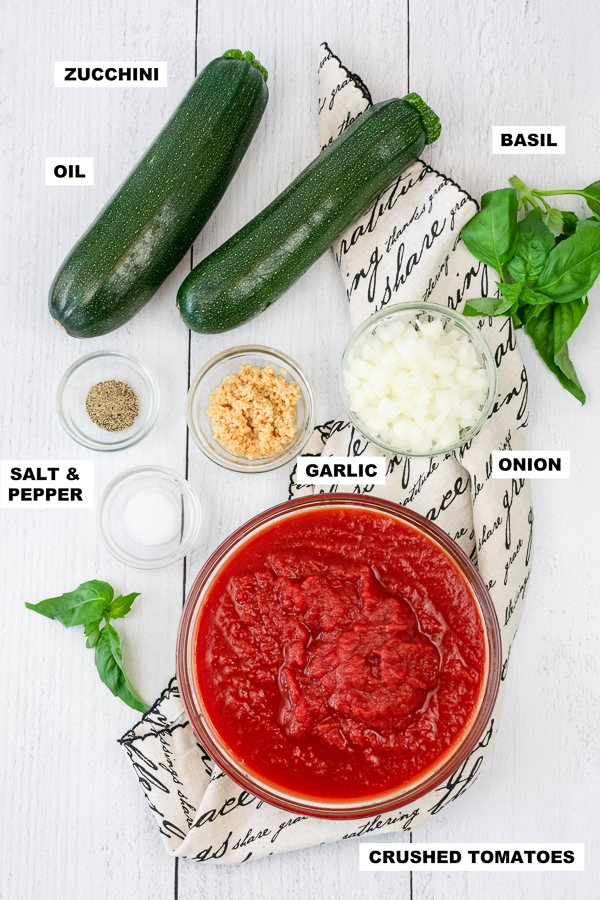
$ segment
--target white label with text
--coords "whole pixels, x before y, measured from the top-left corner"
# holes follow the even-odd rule
[[[539,479],[570,479],[570,451],[492,451],[492,479],[518,478]]]
[[[297,458],[296,484],[385,484],[386,468],[386,457],[341,457],[301,456]]]
[[[390,843],[360,843],[359,848],[359,871],[382,871],[400,873],[406,871],[499,871],[510,872],[541,871],[576,872],[584,871],[584,844],[579,843]]]
[[[167,62],[142,62],[138,61],[120,62],[103,61],[65,62],[54,62],[54,87],[167,87]]]
[[[49,508],[68,508],[89,509],[93,508],[94,488],[93,461],[1,460],[0,465],[0,509],[27,508],[32,509]]]
[[[534,125],[532,126],[492,126],[492,154],[566,154],[566,130],[565,126]]]
[[[86,157],[51,157],[45,159],[45,185],[93,186],[94,182],[94,158]]]

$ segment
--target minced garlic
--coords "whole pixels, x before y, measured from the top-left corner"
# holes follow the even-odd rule
[[[226,376],[222,383],[210,396],[210,403],[207,414],[212,426],[213,436],[233,455],[253,460],[273,456],[285,448],[292,440],[297,431],[296,420],[296,405],[301,395],[296,383],[288,383],[269,366],[263,368],[241,364],[239,373]]]

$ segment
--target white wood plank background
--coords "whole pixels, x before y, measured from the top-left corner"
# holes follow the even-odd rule
[[[322,846],[234,868],[209,868],[169,859],[117,741],[136,716],[101,687],[81,634],[36,617],[23,607],[95,576],[142,595],[120,628],[128,670],[145,699],[154,698],[172,673],[181,600],[207,554],[238,524],[286,496],[288,470],[248,478],[215,468],[186,439],[184,413],[188,375],[221,348],[252,341],[276,346],[299,360],[314,381],[321,420],[340,411],[336,364],[351,328],[333,259],[327,255],[267,313],[231,334],[189,339],[174,309],[175,291],[191,263],[186,259],[143,313],[115,333],[89,341],[71,340],[52,324],[46,308],[47,289],[62,258],[155,135],[203,65],[229,47],[253,50],[269,71],[270,100],[264,120],[230,190],[194,248],[196,260],[213,249],[270,200],[316,153],[316,60],[322,39],[364,78],[376,100],[418,90],[441,115],[445,132],[427,156],[477,197],[515,173],[539,187],[583,186],[600,177],[597,39],[600,11],[594,0],[569,5],[553,0],[430,0],[329,0],[220,0],[106,0],[102,2],[3,0],[1,128],[3,159],[1,241],[2,339],[0,401],[2,458],[91,458],[64,435],[54,411],[55,387],[68,364],[90,350],[103,347],[127,350],[147,362],[159,381],[163,403],[158,425],[145,442],[121,454],[95,455],[97,492],[116,474],[141,463],[160,463],[188,475],[202,502],[205,516],[201,542],[186,562],[152,574],[128,569],[109,557],[97,540],[93,511],[1,511],[0,523],[2,622],[0,664],[2,687],[0,898],[8,900],[103,900],[107,896],[226,900],[238,898],[450,900],[597,898],[600,889],[598,803],[598,617],[596,588],[599,489],[596,460],[599,399],[596,341],[600,327],[597,289],[583,325],[573,341],[572,355],[590,399],[584,410],[558,386],[522,340],[531,383],[531,448],[572,450],[572,476],[569,482],[537,482],[535,567],[520,633],[512,655],[505,712],[493,760],[469,793],[413,837],[418,841],[586,841],[588,860],[584,875],[359,875],[355,843]],[[168,89],[56,90],[52,62],[63,59],[168,59]],[[493,157],[490,152],[490,125],[529,122],[567,125],[567,154],[563,157]],[[45,156],[94,156],[97,183],[90,189],[48,188],[42,183]]]

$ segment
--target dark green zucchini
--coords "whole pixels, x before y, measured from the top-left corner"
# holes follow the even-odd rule
[[[186,253],[218,204],[235,173],[258,126],[267,102],[266,73],[252,54],[229,50],[226,55],[208,64],[154,142],[67,257],[56,276],[50,291],[49,306],[53,318],[69,334],[79,338],[93,337],[112,331],[131,319],[149,300]]]
[[[237,327],[260,313],[276,300],[315,262],[352,222],[370,206],[381,191],[421,153],[425,145],[437,139],[441,130],[438,118],[417,94],[411,94],[402,99],[394,99],[370,107],[339,137],[334,141],[262,212],[200,263],[184,280],[178,291],[177,303],[183,323],[197,332],[214,333]]]

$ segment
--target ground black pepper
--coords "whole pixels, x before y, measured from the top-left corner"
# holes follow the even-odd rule
[[[96,384],[89,391],[86,398],[86,411],[91,420],[99,427],[107,431],[114,432],[121,431],[131,426],[137,417],[139,410],[139,404],[137,396],[131,387],[122,381],[108,380]]]

